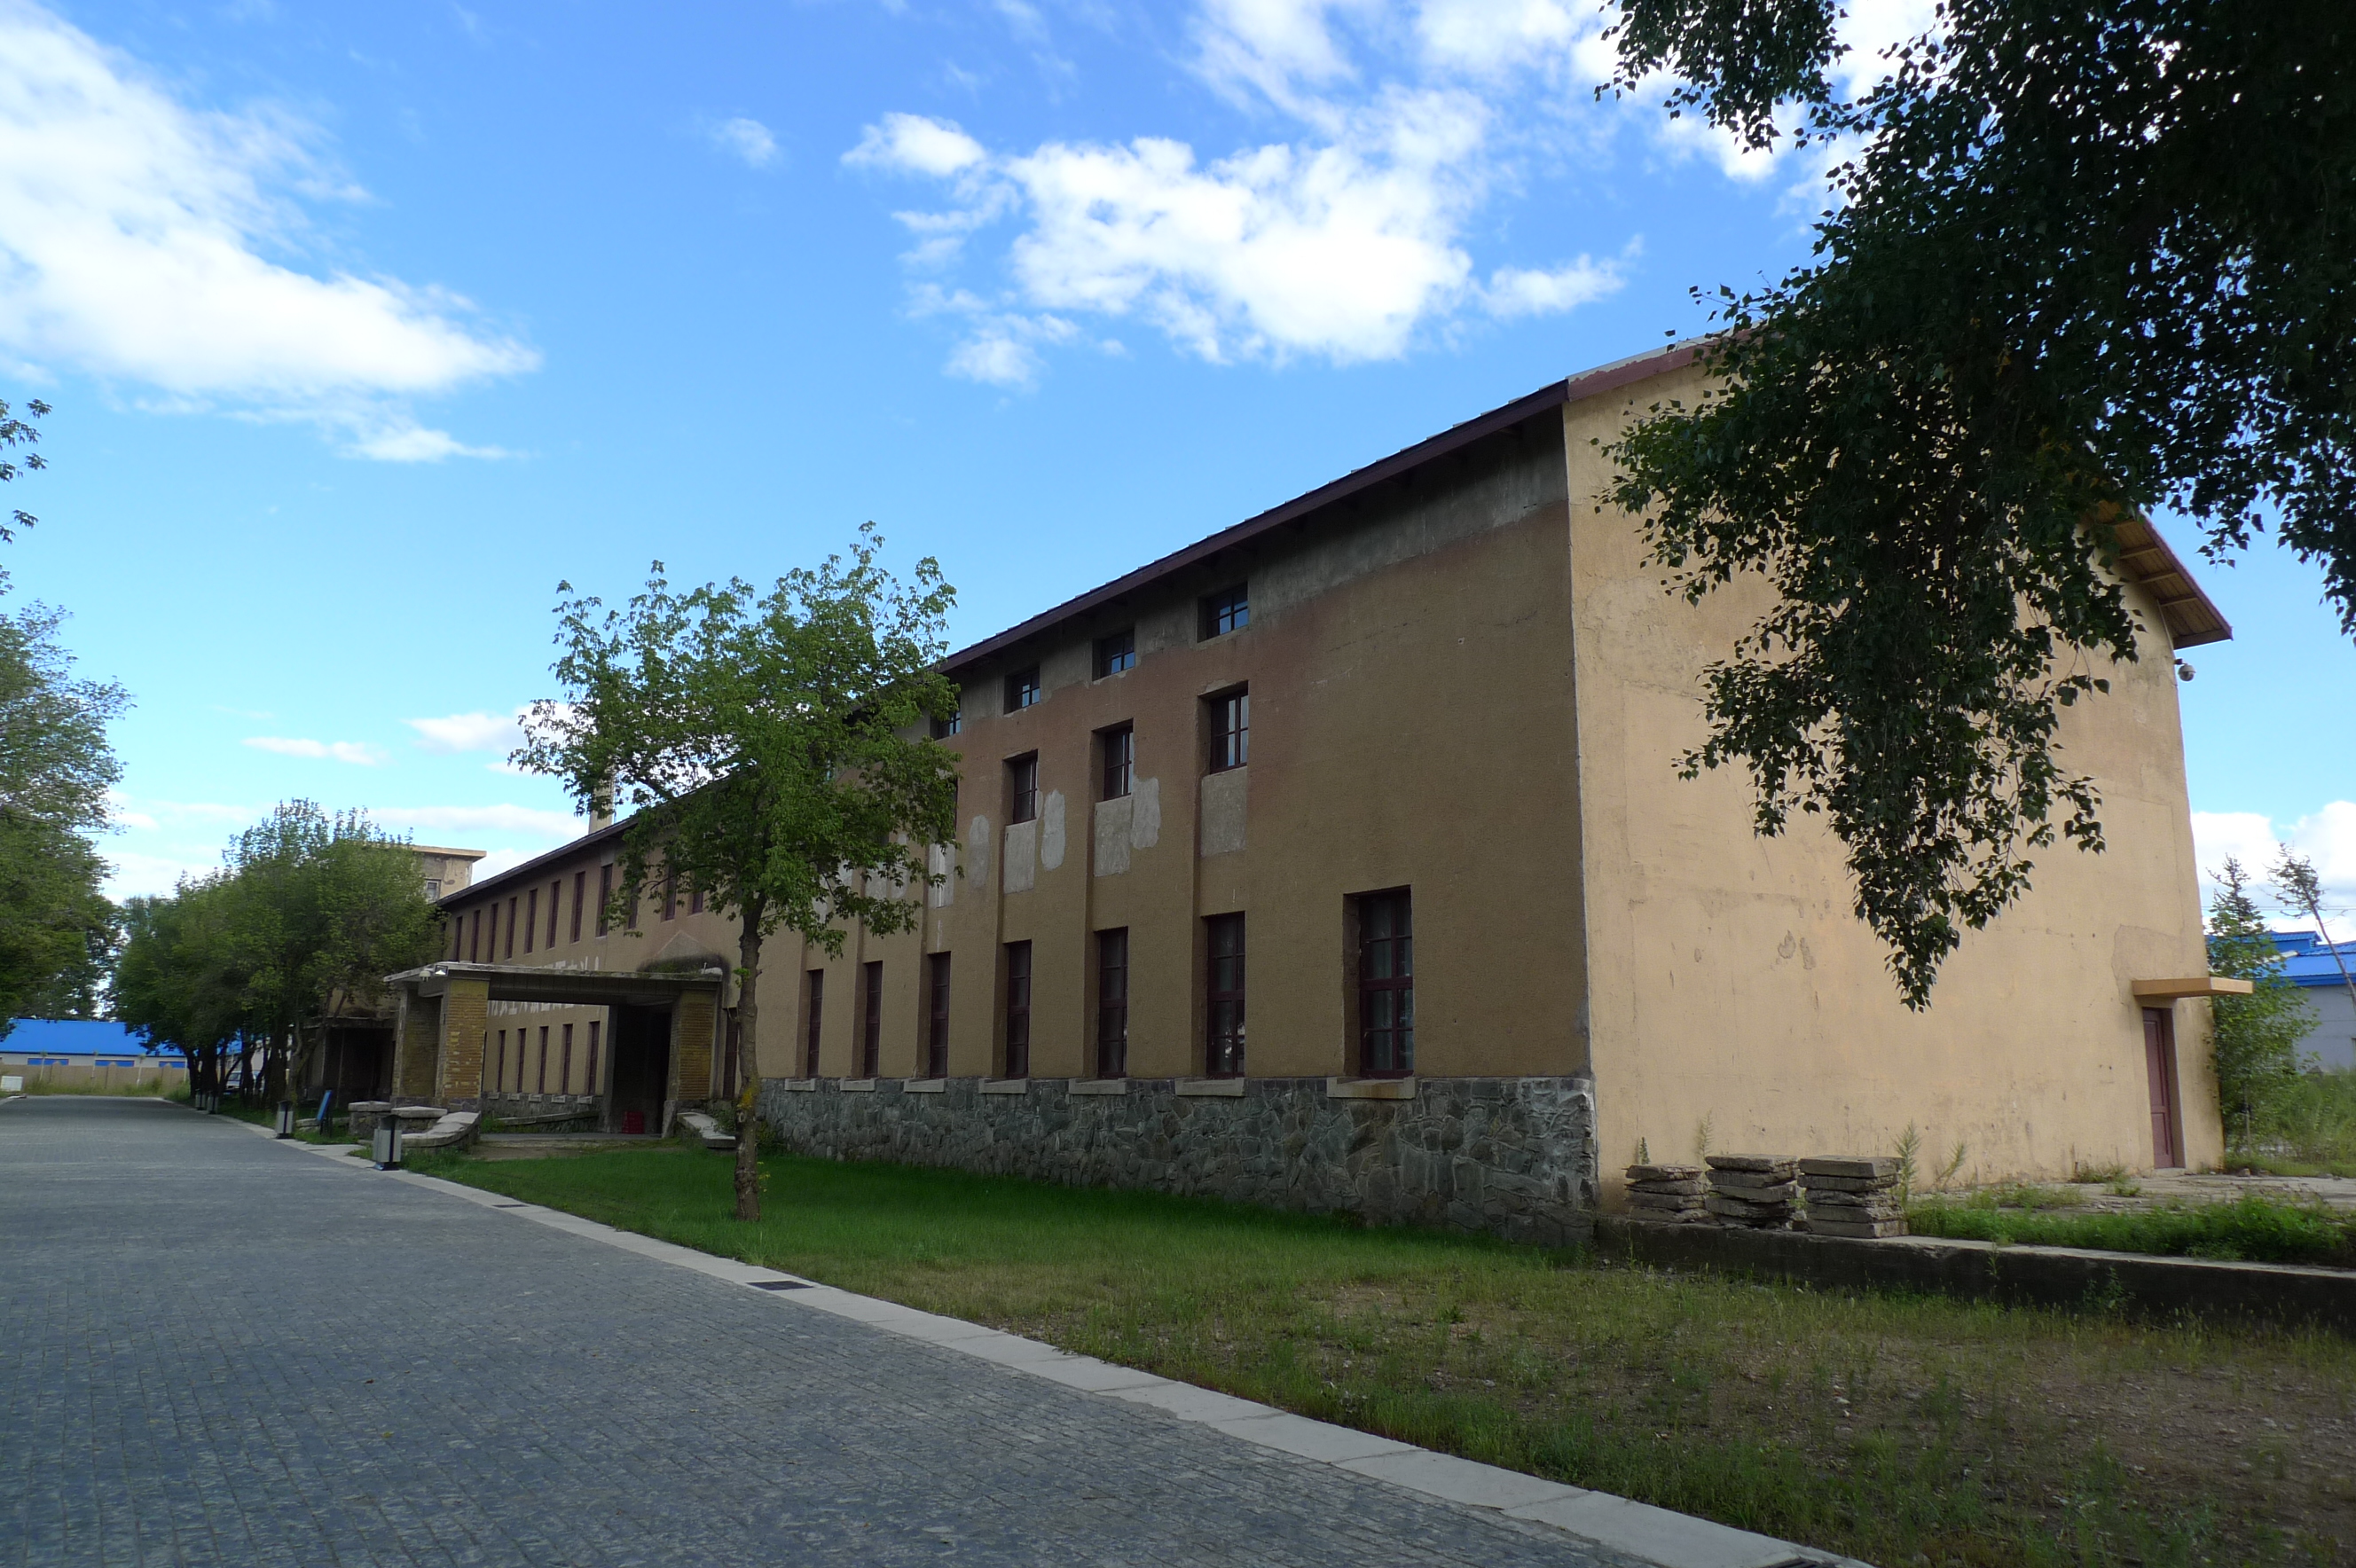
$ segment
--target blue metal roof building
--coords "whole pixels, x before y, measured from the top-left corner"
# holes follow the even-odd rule
[[[145,1048],[144,1036],[125,1024],[115,1021],[17,1019],[5,1039],[0,1039],[0,1066],[165,1067],[185,1069],[185,1058],[176,1050],[150,1053]]]
[[[2339,958],[2344,957],[2350,971],[2356,972],[2356,940],[2327,944],[2320,936],[2309,932],[2275,932],[2272,936],[2285,956],[2283,974],[2297,985],[2319,1020],[2299,1045],[2302,1054],[2312,1054],[2326,1069],[2356,1069],[2356,998],[2351,998],[2341,974]]]

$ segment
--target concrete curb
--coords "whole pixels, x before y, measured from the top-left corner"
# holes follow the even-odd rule
[[[291,1146],[366,1174],[376,1174],[776,1297],[791,1307],[818,1310],[964,1354],[1084,1393],[1124,1401],[1303,1462],[1327,1464],[1356,1475],[1489,1514],[1512,1528],[1559,1534],[1667,1568],[1869,1568],[1866,1563],[1676,1512],[1431,1451],[1087,1357],[1066,1353],[1043,1342],[669,1243],[476,1188],[408,1171],[382,1172],[348,1156],[350,1147],[294,1143]]]

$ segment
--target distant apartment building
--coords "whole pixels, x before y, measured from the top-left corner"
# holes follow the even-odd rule
[[[1688,350],[1611,366],[1546,388],[1142,568],[952,656],[963,710],[936,737],[961,758],[960,828],[916,933],[884,939],[852,931],[841,957],[773,944],[760,998],[761,1112],[788,1146],[1459,1224],[1543,1239],[1575,1234],[1640,1151],[1887,1152],[1907,1126],[1984,1174],[2061,1175],[2078,1163],[2171,1166],[2216,1158],[2221,1142],[2197,1010],[2209,994],[2171,654],[2231,633],[2155,532],[2132,524],[2119,570],[2144,626],[2141,659],[2109,669],[2110,694],[2065,715],[2067,762],[2101,782],[2108,852],[2046,851],[2031,894],[1949,961],[1926,1013],[1901,1007],[1831,838],[1808,819],[1762,840],[1739,773],[1679,780],[1675,759],[1704,736],[1698,677],[1762,610],[1763,588],[1740,583],[1693,606],[1664,592],[1634,519],[1608,505],[1607,441],[1639,406],[1700,389]],[[723,1056],[734,933],[686,888],[642,902],[634,922],[599,923],[621,827],[445,897],[453,944],[444,963],[406,976],[402,1092],[454,1104],[536,1093],[585,1096],[609,1123],[659,1131],[667,1108],[733,1090]]]

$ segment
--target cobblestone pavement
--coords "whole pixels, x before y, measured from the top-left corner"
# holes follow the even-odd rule
[[[1633,1565],[1611,1552],[1251,1445],[1151,1410],[1090,1395],[260,1138],[244,1128],[155,1102],[36,1097],[0,1107],[0,1564],[644,1564],[914,1563]]]

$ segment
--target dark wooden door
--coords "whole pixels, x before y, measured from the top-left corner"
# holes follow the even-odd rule
[[[2144,1008],[2143,1013],[2147,1066],[2155,1165],[2171,1168],[2182,1165],[2178,1103],[2178,1088],[2171,1015],[2168,1009]]]

